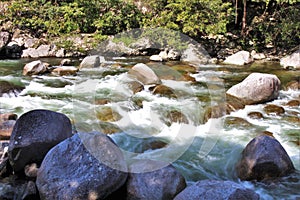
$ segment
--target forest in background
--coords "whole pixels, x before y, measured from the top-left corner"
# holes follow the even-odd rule
[[[5,27],[8,23],[12,24],[11,29],[20,29],[28,32],[36,37],[63,37],[61,36],[83,33],[92,33],[94,37],[100,40],[109,35],[113,35],[133,28],[162,27],[177,30],[199,41],[211,38],[225,37],[229,35],[234,39],[234,45],[238,45],[246,50],[253,49],[259,52],[263,51],[267,48],[272,48],[274,52],[288,49],[292,49],[300,44],[300,0],[89,0],[10,0],[12,1],[0,0],[0,26]]]

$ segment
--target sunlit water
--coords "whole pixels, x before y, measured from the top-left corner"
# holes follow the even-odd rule
[[[299,172],[271,183],[241,182],[235,174],[235,166],[243,149],[250,140],[264,131],[270,131],[283,146],[291,158],[296,169],[300,171],[300,152],[299,147],[300,127],[299,123],[288,120],[287,116],[277,116],[264,114],[263,105],[246,106],[245,109],[234,112],[219,119],[212,119],[203,124],[203,114],[208,105],[216,105],[224,101],[224,93],[228,88],[244,79],[250,72],[261,72],[277,74],[283,85],[292,80],[299,80],[300,71],[283,71],[278,64],[254,64],[249,67],[240,67],[213,65],[202,65],[193,76],[197,83],[162,79],[163,84],[172,88],[177,98],[170,98],[152,94],[150,86],[135,94],[130,89],[128,84],[131,80],[127,73],[129,67],[146,59],[144,58],[116,58],[107,62],[104,67],[93,69],[83,69],[75,76],[65,76],[61,77],[50,75],[27,77],[22,76],[22,67],[30,60],[0,60],[0,79],[26,88],[16,97],[0,96],[0,113],[12,112],[19,115],[34,109],[48,109],[66,114],[71,120],[77,131],[86,132],[95,130],[100,131],[106,129],[108,125],[119,128],[111,137],[120,147],[129,160],[147,158],[167,161],[172,163],[185,177],[189,184],[202,179],[229,180],[235,181],[255,190],[264,199],[295,199],[300,198],[300,177]],[[286,107],[285,103],[300,96],[300,91],[287,91],[281,90],[279,99],[269,103],[283,106],[287,113],[292,112],[300,113],[300,107]],[[104,107],[110,107],[121,117],[114,121],[103,123],[99,121],[98,112]],[[228,126],[224,124],[225,117],[237,117],[245,119],[252,124],[251,126],[235,125]],[[186,123],[169,122],[167,112],[178,111],[188,118]],[[168,70],[160,73],[171,73],[181,77],[181,74],[169,67],[172,63],[165,65],[150,63],[156,72]],[[252,111],[259,111],[265,115],[264,119],[251,119],[246,115]],[[151,144],[157,142],[163,142],[163,148],[151,149]],[[45,60],[55,65],[60,62],[56,59]],[[96,103],[100,99],[107,99],[105,105]],[[141,102],[142,106],[136,102]]]

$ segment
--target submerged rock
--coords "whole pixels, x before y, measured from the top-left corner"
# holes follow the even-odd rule
[[[199,181],[185,189],[174,198],[174,200],[200,200],[198,199],[205,200],[210,200],[214,199],[223,200],[229,200],[233,199],[242,200],[259,200],[259,195],[254,192],[253,190],[245,188],[245,187],[234,182],[230,181],[207,180],[201,180],[203,181]]]
[[[101,108],[96,110],[96,115],[99,120],[105,122],[114,122],[119,120],[123,117],[121,115],[110,107],[104,106],[105,107],[101,107]]]
[[[240,83],[231,87],[226,93],[235,97],[239,99],[246,105],[256,104],[261,103],[267,102],[276,99],[279,95],[280,85],[280,81],[276,75],[260,73],[252,73],[245,79]]]
[[[159,95],[171,98],[177,98],[176,94],[175,94],[173,89],[167,86],[161,84],[156,86],[155,86],[152,92],[155,95]]]
[[[269,114],[282,115],[285,113],[285,109],[282,107],[277,105],[271,104],[267,104],[269,105],[266,105],[263,109],[265,113],[271,115]]]
[[[18,95],[25,87],[12,84],[12,83],[5,81],[0,81],[0,97],[4,96],[13,97],[17,97]]]
[[[250,63],[254,61],[251,55],[248,51],[240,51],[230,56],[225,59],[224,64],[241,65],[249,64]]]
[[[166,117],[166,118],[162,120],[169,126],[171,126],[172,123],[183,123],[188,124],[189,122],[186,116],[181,112],[176,110],[174,110],[167,112]]]
[[[62,76],[67,75],[75,75],[79,70],[79,69],[73,66],[62,66],[58,67],[54,69],[53,69],[51,73],[53,74]]]
[[[139,64],[134,65],[128,73],[133,76],[139,81],[143,83],[145,85],[157,84],[161,84],[161,81],[152,69],[146,65],[142,63],[137,63]]]
[[[180,192],[186,187],[185,178],[171,165],[169,165],[160,161],[148,160],[141,160],[143,161],[138,161],[130,166],[130,173],[128,177],[126,185],[127,187],[127,200],[135,200],[139,199],[148,200],[171,200]],[[156,170],[151,170],[152,165],[159,165],[166,166]],[[144,168],[146,172],[134,173],[137,171],[143,171]]]
[[[229,116],[230,117],[226,117],[224,121],[224,126],[227,127],[239,127],[247,129],[253,127],[254,125],[249,122],[248,121],[244,119],[239,117],[235,117]]]
[[[12,166],[15,172],[22,171],[26,165],[35,162],[39,165],[48,151],[54,146],[65,139],[72,136],[72,128],[71,123],[68,117],[63,114],[55,112],[48,110],[32,110],[22,115],[17,121],[14,127],[10,138],[9,151],[9,159]]]
[[[291,100],[285,104],[287,105],[285,106],[294,107],[300,106],[300,101],[298,100]]]
[[[263,119],[264,117],[262,113],[260,112],[251,112],[247,114],[247,116],[253,119]]]
[[[275,138],[265,135],[261,135],[256,137],[248,143],[244,150],[243,150],[241,158],[238,162],[236,168],[238,176],[241,180],[256,180],[260,181],[266,179],[279,177],[287,175],[295,170],[294,166],[290,158],[283,147],[281,145]]]
[[[91,133],[84,133],[76,134],[72,137],[67,139],[51,149],[44,159],[38,172],[36,184],[40,194],[41,199],[49,200],[56,199],[72,200],[75,199],[103,199],[121,187],[125,183],[127,176],[127,167],[121,151],[107,136],[101,133],[93,132]]]

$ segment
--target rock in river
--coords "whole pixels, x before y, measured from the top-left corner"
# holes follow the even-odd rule
[[[128,73],[133,76],[139,81],[143,83],[145,85],[156,84],[160,84],[161,82],[161,81],[152,69],[146,65],[142,63],[137,63],[139,64],[134,65],[130,71]]]
[[[80,64],[79,68],[81,69],[84,68],[94,68],[99,67],[101,63],[105,62],[105,61],[104,57],[98,55],[94,55],[92,56],[88,56],[84,58]]]
[[[47,68],[48,64],[46,63],[41,62],[43,61],[38,60],[37,61],[33,61],[29,63],[26,64],[23,69],[23,75],[36,75],[45,73],[47,70]]]
[[[134,173],[130,173],[126,184],[127,188],[127,200],[138,200],[136,199],[145,200],[171,200],[180,192],[186,187],[185,179],[172,165],[161,163],[160,161],[148,160],[142,160],[130,166],[130,170]],[[159,165],[166,166],[159,169],[152,171],[151,168],[152,164],[154,166]],[[146,172],[136,173],[134,172],[142,170],[140,169],[145,169]],[[149,171],[146,169],[149,168]]]
[[[289,55],[285,57],[280,60],[280,64],[285,68],[287,68],[291,67],[296,69],[300,69],[300,47],[299,50],[296,51],[290,55]]]
[[[279,95],[280,85],[280,81],[276,75],[260,73],[252,73],[245,79],[240,83],[231,87],[226,93],[230,95],[234,96],[241,100],[245,105],[248,105],[262,103],[270,101],[276,99]]]
[[[121,151],[107,136],[101,133],[94,132],[90,133],[82,133],[76,134],[72,137],[62,142],[50,150],[43,161],[37,175],[37,179],[36,183],[40,194],[41,199],[49,200],[56,199],[72,200],[75,199],[103,199],[118,189],[125,183],[127,176],[127,167]]]
[[[17,121],[14,127],[10,138],[9,151],[9,159],[14,171],[18,172],[24,169],[27,164],[34,163],[41,163],[44,157],[49,150],[54,146],[65,139],[72,136],[72,130],[71,123],[68,117],[63,114],[55,112],[48,110],[32,110],[22,115]]]
[[[188,187],[180,193],[173,199],[176,200],[200,200],[198,199],[205,200],[211,200],[215,199],[222,200],[234,200],[232,199],[241,200],[257,200],[259,199],[259,195],[254,192],[253,190],[245,188],[245,187],[234,182],[230,181],[205,180],[201,180],[203,181],[199,181],[192,185]]]
[[[243,150],[241,159],[238,162],[236,168],[238,176],[242,180],[256,180],[260,181],[269,178],[274,178],[284,176],[290,173],[295,169],[291,160],[285,150],[281,145],[275,138],[265,135],[261,135],[256,137],[248,143],[244,150]]]
[[[226,64],[239,65],[243,65],[248,64],[252,62],[253,62],[253,58],[252,58],[250,53],[247,51],[240,51],[226,58],[224,62]]]

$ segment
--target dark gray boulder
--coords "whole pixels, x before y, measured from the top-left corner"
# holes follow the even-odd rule
[[[76,134],[72,137],[62,142],[49,151],[42,163],[37,175],[37,179],[36,183],[41,199],[47,199],[51,200],[60,199],[68,200],[79,199],[103,199],[117,190],[125,183],[127,176],[127,167],[122,153],[118,147],[111,141],[109,137],[101,133],[94,132],[90,133],[82,133]]]
[[[126,184],[127,188],[127,200],[165,200],[172,199],[187,186],[184,177],[170,164],[158,161],[150,160],[143,160],[137,162],[130,166],[130,173]],[[162,166],[161,168],[153,171],[151,168],[157,168],[157,166]],[[135,173],[139,171],[141,173]]]
[[[294,171],[294,167],[292,162],[285,150],[279,142],[274,138],[270,136],[265,135],[261,135],[256,137],[248,143],[242,153],[241,159],[237,163],[236,169],[238,176],[241,180],[258,180],[258,181],[269,178],[274,178],[284,176]]]
[[[14,171],[18,172],[24,169],[25,165],[32,163],[41,163],[44,157],[49,150],[54,146],[67,138],[72,136],[72,127],[69,118],[63,114],[48,110],[32,110],[22,115],[17,121],[14,127],[10,138],[9,151],[9,159]]]
[[[199,181],[185,189],[174,198],[174,200],[200,200],[198,199],[205,200],[210,200],[214,199],[221,200],[257,200],[259,199],[259,195],[254,192],[253,190],[245,188],[245,187],[234,182],[230,181],[205,180],[201,180],[203,181]]]

